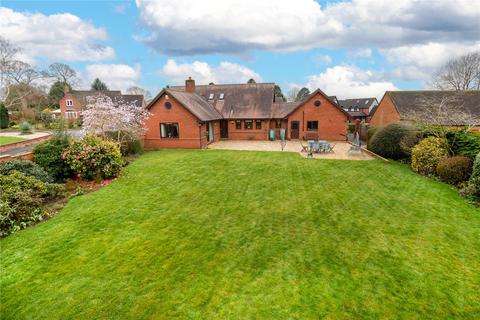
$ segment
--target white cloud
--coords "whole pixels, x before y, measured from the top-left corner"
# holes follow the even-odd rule
[[[32,62],[37,58],[45,58],[50,60],[69,61],[96,61],[113,58],[116,56],[113,48],[100,44],[108,38],[106,31],[102,28],[98,28],[88,22],[84,21],[78,17],[69,13],[46,15],[39,13],[18,12],[8,8],[0,7],[0,35],[23,49],[22,56],[26,61]]]
[[[480,42],[471,44],[451,43],[442,44],[434,42],[430,43],[411,46],[404,46],[381,50],[389,62],[397,66],[391,76],[395,78],[405,80],[428,80],[437,69],[449,60],[460,56],[466,53],[480,50]]]
[[[314,57],[314,61],[318,64],[325,65],[331,64],[332,62],[332,58],[328,55],[318,55]]]
[[[242,83],[246,82],[251,78],[260,81],[262,80],[261,76],[252,70],[244,66],[235,63],[227,62],[221,62],[217,65],[211,65],[205,62],[195,61],[191,63],[178,63],[173,59],[169,59],[159,72],[159,74],[165,77],[170,81],[172,85],[181,84],[190,76],[199,84],[206,84],[213,82],[218,84],[231,83]]]
[[[139,79],[141,72],[141,68],[138,64],[133,67],[125,64],[93,64],[87,66],[83,77],[83,86],[89,86],[95,78],[98,78],[107,84],[110,90],[120,90],[124,91],[132,86],[139,85],[135,82]]]
[[[369,48],[363,48],[365,49],[360,49],[352,50],[349,54],[350,56],[358,58],[368,58],[372,56],[372,50]]]
[[[240,53],[251,50],[296,50],[317,47],[342,47],[347,48],[370,47],[391,48],[405,45],[425,43],[435,41],[441,43],[456,41],[477,41],[480,27],[480,11],[477,1],[463,0],[449,1],[445,0],[435,1],[401,0],[396,1],[380,0],[354,0],[350,2],[336,2],[323,8],[314,0],[209,0],[208,5],[203,1],[179,0],[160,0],[154,1],[136,0],[140,15],[140,20],[148,33],[142,40],[159,52],[170,54],[227,53]]]
[[[363,70],[353,66],[336,66],[331,68],[327,68],[325,72],[315,75],[308,76],[305,86],[312,90],[319,88],[327,94],[330,95],[335,95],[340,99],[367,97],[375,97],[380,98],[386,90],[397,90],[396,86],[391,82],[382,80],[382,75],[368,70]]]

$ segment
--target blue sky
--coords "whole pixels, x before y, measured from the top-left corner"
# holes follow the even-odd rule
[[[98,76],[113,89],[124,89],[133,85],[144,87],[154,94],[167,84],[179,84],[189,75],[201,83],[242,82],[251,77],[258,81],[277,82],[286,93],[293,87],[306,86],[312,89],[319,87],[330,95],[346,98],[365,96],[381,96],[385,90],[428,88],[431,74],[450,58],[480,49],[480,1],[423,1],[403,0],[394,2],[388,1],[360,0],[349,2],[302,0],[265,0],[261,2],[250,0],[196,1],[188,0],[166,1],[13,1],[3,0],[0,12],[0,34],[23,49],[22,58],[41,68],[52,62],[65,62],[76,69],[82,81],[80,86],[87,87],[93,78]],[[439,13],[449,12],[448,18]]]

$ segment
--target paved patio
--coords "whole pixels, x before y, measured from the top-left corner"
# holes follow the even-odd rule
[[[223,141],[219,141],[211,144],[207,147],[210,149],[239,150],[262,151],[282,151],[281,147],[281,143],[279,140],[273,141],[259,141],[237,140],[227,140]],[[372,160],[374,158],[365,152],[349,152],[351,145],[345,142],[329,142],[336,145],[335,146],[332,153],[324,153],[314,154],[313,157],[317,159],[326,159],[349,160]],[[307,157],[307,153],[301,152],[302,148],[300,141],[287,141],[283,152],[298,152],[303,157]],[[302,144],[306,145],[306,141]]]

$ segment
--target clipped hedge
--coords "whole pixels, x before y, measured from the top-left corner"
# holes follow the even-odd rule
[[[468,180],[472,172],[472,162],[471,158],[463,156],[455,156],[442,159],[438,163],[436,171],[438,176],[440,177],[442,181],[455,185]]]
[[[410,155],[402,148],[401,143],[402,139],[414,129],[411,125],[404,123],[399,122],[395,122],[386,126],[378,128],[370,139],[367,146],[369,150],[383,157],[397,160],[406,158]]]
[[[0,174],[7,175],[11,172],[15,170],[20,172],[28,176],[32,176],[36,178],[41,181],[50,183],[54,181],[52,178],[42,167],[35,163],[31,161],[25,160],[13,160],[0,164]]]
[[[411,166],[413,170],[421,174],[426,175],[432,175],[436,173],[436,169],[438,164],[440,160],[448,156],[447,143],[446,141],[440,138],[434,137],[429,137],[424,139],[419,143],[412,149],[412,159]]]

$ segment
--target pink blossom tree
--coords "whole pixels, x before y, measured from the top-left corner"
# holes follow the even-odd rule
[[[102,94],[87,97],[87,102],[86,109],[82,112],[83,120],[83,129],[84,133],[98,134],[105,140],[114,136],[114,140],[119,144],[123,144],[126,140],[134,138],[139,138],[146,133],[146,129],[145,122],[151,114],[141,106],[137,106],[134,102],[126,102],[120,99],[114,101],[109,97]],[[107,136],[107,132],[112,134]]]

